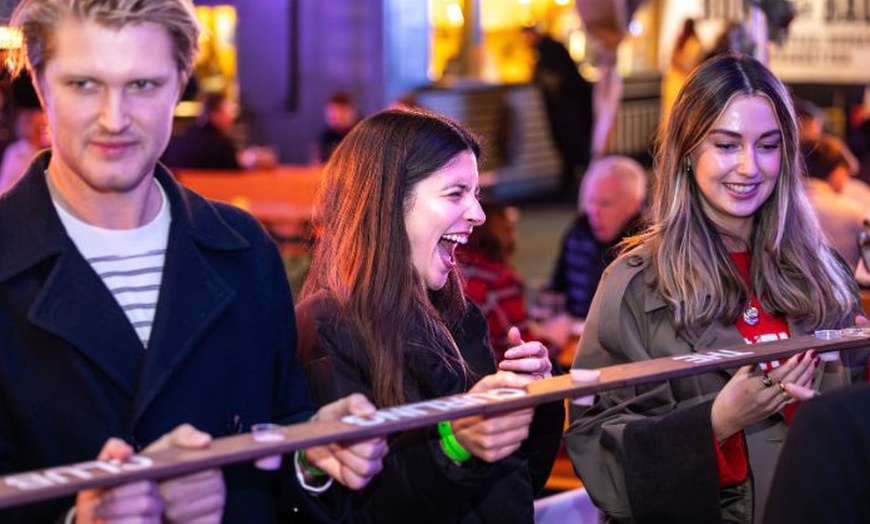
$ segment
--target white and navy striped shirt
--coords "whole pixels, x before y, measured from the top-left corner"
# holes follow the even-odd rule
[[[150,336],[160,291],[171,217],[166,194],[156,181],[162,200],[161,208],[156,217],[146,225],[131,229],[104,229],[84,222],[70,214],[55,200],[54,205],[67,232],[82,255],[100,277],[128,318],[146,349]]]

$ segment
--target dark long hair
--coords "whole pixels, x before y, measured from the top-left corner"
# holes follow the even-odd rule
[[[303,299],[321,290],[329,291],[337,300],[371,363],[372,388],[376,403],[382,406],[402,403],[405,399],[404,381],[406,360],[411,334],[423,332],[423,344],[430,349],[447,345],[455,350],[449,357],[464,363],[449,332],[449,326],[460,319],[465,306],[460,283],[455,273],[451,273],[443,289],[435,291],[428,290],[412,264],[410,244],[405,226],[405,214],[416,184],[448,164],[460,153],[470,151],[479,157],[480,147],[476,138],[456,123],[442,116],[418,110],[392,110],[375,114],[359,123],[341,142],[324,168],[324,182],[318,201],[316,222],[320,236],[314,252],[311,270],[302,292]]]

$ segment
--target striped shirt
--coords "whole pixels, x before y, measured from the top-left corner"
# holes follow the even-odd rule
[[[80,252],[99,276],[125,314],[145,348],[148,344],[158,301],[171,219],[167,198],[162,188],[158,183],[162,201],[161,208],[156,217],[149,223],[133,229],[104,229],[84,222],[70,214],[55,200],[54,205],[67,232]]]

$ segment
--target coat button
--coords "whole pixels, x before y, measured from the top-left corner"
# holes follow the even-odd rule
[[[233,414],[228,420],[226,426],[226,431],[227,435],[233,435],[238,434],[243,432],[243,425],[241,417],[239,414]]]

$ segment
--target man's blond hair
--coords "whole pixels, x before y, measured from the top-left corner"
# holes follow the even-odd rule
[[[166,29],[173,44],[173,55],[182,78],[186,81],[192,71],[194,58],[198,50],[198,37],[201,29],[191,0],[22,0],[12,15],[10,24],[22,31],[24,43],[19,59],[15,63],[16,73],[26,67],[33,78],[39,79],[48,60],[52,58],[54,51],[54,34],[58,25],[69,19],[76,21],[91,21],[107,27],[120,28],[129,24],[153,23]]]

